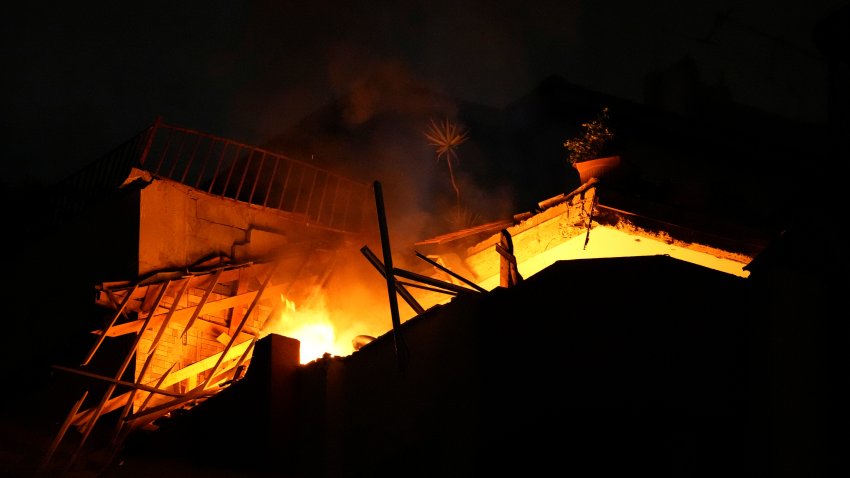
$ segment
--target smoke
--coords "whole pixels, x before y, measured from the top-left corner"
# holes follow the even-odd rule
[[[381,60],[351,46],[339,46],[327,68],[338,96],[335,102],[308,116],[296,126],[272,139],[265,147],[367,184],[373,194],[365,206],[366,219],[361,237],[338,248],[332,275],[321,291],[338,340],[349,341],[359,335],[380,336],[392,328],[386,279],[360,252],[365,245],[383,262],[375,182],[379,183],[394,267],[420,271],[431,268],[415,255],[414,244],[424,239],[512,214],[511,189],[493,180],[492,173],[499,170],[476,135],[486,132],[476,128],[475,116],[464,116],[466,105],[451,98],[399,61]],[[444,119],[461,125],[468,130],[469,139],[459,146],[453,169],[468,223],[462,224],[454,220],[457,202],[445,158],[440,159],[425,135],[430,122]],[[410,305],[399,299],[399,313],[403,321],[416,315]]]
[[[397,244],[412,243],[425,238],[508,216],[516,212],[511,200],[514,186],[505,175],[504,156],[493,155],[493,145],[501,141],[501,131],[485,123],[502,112],[452,98],[400,61],[378,59],[351,46],[339,46],[328,67],[338,97],[334,102],[308,116],[294,127],[270,140],[267,147],[370,185],[376,180],[382,184],[389,226]],[[455,180],[460,191],[463,222],[456,221],[458,205],[445,157],[441,158],[425,135],[432,121],[457,123],[468,132],[468,139],[456,149],[457,156],[452,165]],[[494,152],[504,154],[503,147]]]
[[[397,59],[379,59],[351,45],[337,45],[331,50],[328,67],[328,75],[333,93],[343,101],[343,118],[350,127],[361,125],[380,115],[395,112],[410,116],[419,116],[431,114],[438,110],[446,114],[453,115],[457,112],[453,101],[441,93],[437,87],[416,76],[407,64]]]

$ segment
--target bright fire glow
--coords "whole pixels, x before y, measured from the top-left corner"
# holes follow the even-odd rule
[[[586,234],[582,233],[563,241],[553,241],[549,235],[539,233],[534,229],[525,230],[513,238],[514,254],[518,262],[518,270],[523,277],[528,278],[559,260],[664,255],[741,277],[746,277],[750,274],[742,268],[748,262],[742,257],[735,261],[731,254],[729,258],[722,258],[711,254],[710,248],[692,244],[690,248],[674,244],[660,237],[655,239],[647,235],[634,234],[628,231],[606,226],[596,226],[591,230],[589,240],[585,246]],[[464,266],[475,272],[469,276],[477,276],[477,284],[486,290],[492,290],[500,285],[499,264],[502,257],[491,247],[465,259]],[[416,297],[425,308],[448,302],[452,297],[440,294],[424,294]]]
[[[281,311],[277,316],[270,319],[263,332],[265,334],[274,333],[299,340],[300,344],[300,360],[302,364],[307,363],[321,357],[326,353],[338,356],[347,354],[347,349],[352,347],[348,344],[344,344],[337,340],[334,326],[330,319],[330,315],[321,297],[308,307],[297,307],[294,302],[281,295],[282,306]]]
[[[738,276],[747,277],[749,272],[743,270],[744,263],[716,257],[710,254],[635,235],[609,227],[596,226],[590,231],[590,239],[585,249],[585,235],[581,234],[551,248],[536,242],[525,243],[528,250],[518,247],[514,252],[519,262],[518,269],[523,277],[529,277],[558,260],[656,255],[668,255],[675,258]],[[481,282],[482,287],[489,290],[499,285],[499,275],[497,274]],[[492,260],[498,261],[498,254],[491,252]],[[515,239],[514,244],[523,244]]]

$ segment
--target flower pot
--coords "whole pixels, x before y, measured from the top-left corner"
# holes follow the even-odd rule
[[[620,163],[620,156],[618,155],[605,157],[597,158],[575,163],[574,166],[579,172],[580,178],[582,184],[586,183],[590,178],[594,177],[600,179],[606,174],[618,167]]]

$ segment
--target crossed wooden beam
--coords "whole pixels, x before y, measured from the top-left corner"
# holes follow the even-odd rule
[[[219,385],[233,379],[235,373],[249,358],[262,326],[255,331],[245,331],[246,324],[264,297],[274,297],[286,291],[288,283],[272,283],[280,261],[259,264],[250,263],[224,266],[198,273],[176,273],[160,275],[132,284],[122,282],[101,284],[98,303],[115,309],[104,328],[92,331],[97,338],[78,368],[53,365],[56,370],[87,377],[109,385],[95,406],[80,410],[92,391],[87,389],[71,409],[40,463],[41,472],[48,469],[55,453],[70,428],[75,427],[83,434],[65,468],[66,473],[73,466],[97,422],[104,415],[121,409],[121,417],[113,434],[111,451],[113,455],[131,431],[148,425],[172,411],[201,401],[220,391]],[[226,329],[219,337],[225,341],[223,350],[181,367],[174,363],[158,377],[150,378],[151,363],[169,327],[179,327],[181,339],[200,323]],[[107,338],[119,337],[130,334],[137,335],[115,374],[111,376],[90,372],[87,368]],[[134,357],[139,361],[146,356],[133,382],[122,379]],[[203,374],[205,379],[186,392],[174,391],[175,385]],[[207,316],[229,313],[230,324],[220,324]],[[197,303],[188,306],[190,290],[202,290]],[[245,283],[260,279],[260,286],[250,291]],[[142,340],[145,332],[155,332],[149,344]],[[277,310],[278,302],[274,302],[270,315]],[[226,285],[235,281],[240,285],[236,288]],[[118,387],[129,388],[117,395]],[[225,296],[234,290],[238,291],[235,295]]]

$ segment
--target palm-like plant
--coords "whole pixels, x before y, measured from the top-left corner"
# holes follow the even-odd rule
[[[468,139],[468,132],[460,125],[445,119],[439,123],[431,119],[429,129],[424,133],[430,144],[436,148],[437,160],[445,158],[448,168],[452,185],[456,195],[458,209],[460,209],[461,198],[461,194],[454,175],[453,161],[458,161],[456,148]]]

